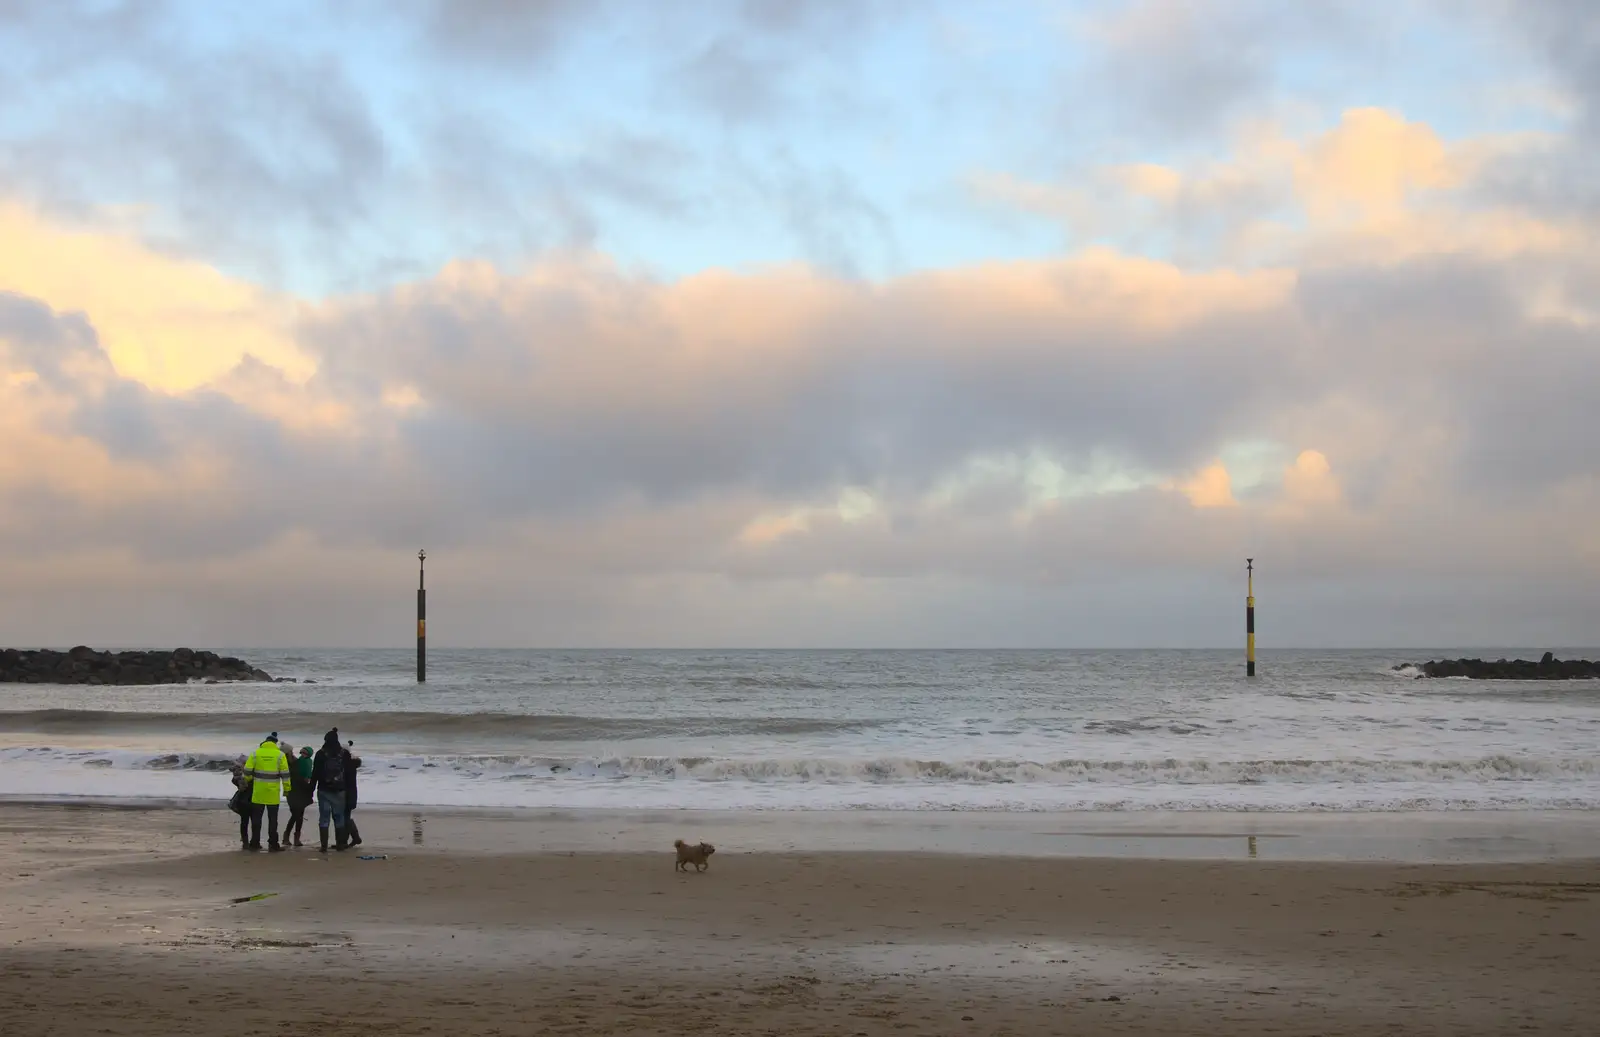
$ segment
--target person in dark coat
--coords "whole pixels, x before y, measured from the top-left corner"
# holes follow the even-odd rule
[[[353,817],[353,812],[357,805],[358,794],[357,773],[362,763],[361,759],[353,754],[353,740],[347,742],[347,749],[345,753],[345,808],[346,826],[351,847],[363,844],[360,834]]]
[[[330,820],[336,833],[336,850],[342,851],[347,848],[347,820],[345,800],[346,751],[340,743],[337,727],[325,734],[324,744],[314,755],[312,766],[312,786],[319,808],[319,833],[321,842],[320,853],[328,850]]]
[[[303,845],[301,838],[305,812],[313,800],[311,779],[313,762],[311,746],[300,748],[299,754],[290,761],[291,778],[287,799],[290,815],[285,829],[284,842],[299,847]]]
[[[241,849],[249,849],[250,835],[250,815],[251,783],[243,775],[245,757],[241,756],[230,768],[232,785],[237,790],[230,802],[230,809],[234,809],[240,818],[240,827]]]

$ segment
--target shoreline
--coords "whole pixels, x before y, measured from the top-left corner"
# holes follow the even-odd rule
[[[824,811],[583,808],[577,809],[383,805],[360,806],[360,821],[409,846],[449,845],[476,853],[597,852],[656,852],[679,836],[729,841],[751,852],[920,853],[1017,858],[1097,858],[1208,861],[1243,860],[1358,863],[1479,864],[1600,861],[1600,815],[1593,811],[1199,812]],[[186,835],[215,837],[222,848],[236,818],[217,800],[161,801],[0,796],[0,817],[65,815],[171,815],[164,823]]]
[[[760,825],[710,831],[670,817],[685,838],[708,838],[719,847],[706,873],[678,873],[654,826],[617,829],[611,849],[525,848],[523,836],[583,835],[591,819],[526,822],[481,814],[425,817],[419,846],[406,812],[362,809],[363,854],[241,854],[227,813],[0,806],[0,1032],[27,1037],[103,1032],[142,1037],[188,1032],[274,1035],[308,1022],[401,1035],[538,1033],[867,1035],[1028,1034],[1353,1035],[1397,1029],[1418,1035],[1587,1034],[1600,1005],[1600,862],[1433,864],[1228,860],[1027,857],[994,840],[977,853],[866,851],[800,844],[778,852],[759,848]]]

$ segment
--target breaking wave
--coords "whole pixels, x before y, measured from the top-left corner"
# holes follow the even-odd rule
[[[564,778],[677,780],[715,782],[859,784],[1017,784],[1214,785],[1502,782],[1600,778],[1600,759],[1538,759],[1491,756],[1468,760],[1101,760],[1067,759],[1044,761],[1010,759],[926,760],[903,757],[852,759],[722,759],[710,757],[630,756],[591,758],[508,754],[368,755],[364,772],[380,779],[386,773],[444,774],[487,781],[523,781]],[[28,748],[0,750],[0,760],[69,763],[81,766],[138,770],[224,772],[238,755]]]
[[[201,713],[46,709],[0,712],[0,732],[71,736],[90,734],[200,732],[260,737],[267,728],[318,736],[332,725],[367,738],[382,736],[451,739],[481,738],[572,741],[661,737],[774,736],[824,734],[864,730],[890,723],[882,720],[838,720],[804,717],[736,717],[728,716],[639,718],[555,714],[403,712],[320,713],[303,711]]]
[[[1399,810],[1600,809],[1600,764],[1589,758],[1546,759],[1493,756],[1460,760],[1026,760],[1012,759],[930,760],[907,757],[734,759],[686,756],[569,757],[477,754],[390,756],[366,753],[361,782],[361,800],[371,805],[564,809],[628,809],[849,810],[1370,812]],[[49,748],[0,748],[0,798],[45,799],[108,798],[120,801],[190,801],[220,806],[231,791],[225,772],[237,755]]]

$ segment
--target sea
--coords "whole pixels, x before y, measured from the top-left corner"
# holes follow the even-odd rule
[[[127,687],[0,684],[0,797],[12,800],[95,800],[221,803],[232,793],[227,768],[275,730],[287,745],[316,747],[333,726],[361,758],[360,800],[367,805],[505,808],[722,810],[1343,812],[1600,809],[1600,682],[1496,682],[1418,679],[1406,664],[1444,657],[1538,658],[1543,649],[1263,651],[1257,678],[1246,678],[1241,651],[669,651],[431,650],[427,684],[417,684],[411,650],[232,650],[227,652],[296,682]]]

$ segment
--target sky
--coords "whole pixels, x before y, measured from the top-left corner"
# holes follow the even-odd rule
[[[1261,647],[1600,645],[1600,6],[1581,0],[426,0],[217,4],[201,0],[0,0],[0,644],[402,646],[412,642],[417,549],[428,550],[430,644],[469,647],[1234,647],[1242,644],[1245,557],[1254,557]]]

